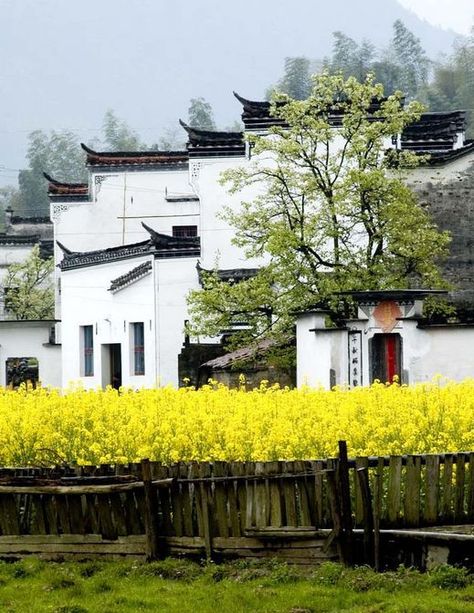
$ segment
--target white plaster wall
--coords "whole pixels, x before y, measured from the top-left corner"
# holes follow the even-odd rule
[[[17,357],[36,357],[39,363],[39,379],[43,386],[61,387],[61,347],[57,345],[49,345],[50,328],[55,324],[51,321],[2,321],[0,325],[0,385],[4,386],[6,382],[6,359]]]
[[[165,197],[166,190],[171,194],[190,194],[192,190],[189,184],[188,169],[171,169],[136,171],[122,171],[92,172],[90,176],[91,190],[91,202],[52,203],[52,217],[54,221],[55,238],[74,251],[88,251],[137,242],[148,239],[149,235],[141,226],[142,221],[159,232],[170,234],[172,225],[198,225],[199,217],[199,202],[168,202]],[[57,251],[57,257],[61,258],[60,251]]]
[[[205,268],[211,269],[215,267],[217,259],[219,268],[249,268],[256,267],[263,262],[259,259],[246,259],[241,249],[232,244],[232,240],[235,235],[235,229],[219,217],[227,206],[234,211],[240,210],[242,200],[252,200],[257,191],[254,186],[247,188],[236,194],[228,194],[229,186],[219,184],[223,170],[242,168],[249,164],[248,158],[241,158],[204,158],[200,160],[191,160],[191,174],[194,178],[196,188],[201,200],[201,265]]]
[[[307,385],[313,387],[322,386],[329,389],[330,383],[329,371],[331,360],[331,338],[329,334],[309,331],[314,328],[324,328],[324,315],[317,313],[309,313],[298,316],[296,329],[297,337],[297,386],[299,387]]]
[[[0,245],[0,273],[3,277],[7,267],[14,263],[23,263],[29,256],[33,248],[33,245]]]
[[[198,258],[159,259],[155,260],[156,329],[156,359],[157,369],[156,378],[159,385],[172,385],[176,387],[179,385],[178,370],[178,356],[181,351],[184,340],[184,321],[189,319],[186,298],[190,290],[200,288],[196,267]]]
[[[156,379],[155,348],[154,295],[153,272],[115,293],[108,291],[111,281],[133,269],[151,258],[143,257],[65,271],[62,274],[62,299],[63,309],[62,332],[63,371],[62,382],[65,387],[71,382],[80,381],[87,389],[102,386],[103,381],[101,345],[115,343],[122,344],[122,385],[135,387],[154,387]],[[145,375],[139,376],[132,375],[130,322],[143,322],[145,337]],[[81,377],[81,359],[80,326],[92,325],[94,330],[94,376]]]

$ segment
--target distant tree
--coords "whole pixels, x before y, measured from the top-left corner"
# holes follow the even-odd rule
[[[54,268],[53,258],[41,259],[39,247],[37,244],[24,262],[10,265],[4,278],[4,285],[5,307],[14,319],[47,319],[54,317],[54,293],[52,275]]]
[[[356,43],[353,39],[339,31],[333,33],[334,38],[332,55],[326,62],[326,67],[332,74],[342,73],[345,79],[351,76],[362,82],[368,73],[372,71],[372,63],[375,56],[375,46],[369,41],[364,39],[360,45]]]
[[[305,100],[309,95],[311,90],[310,67],[310,60],[305,57],[286,57],[284,64],[284,75],[277,85],[278,92],[284,93],[296,100]]]
[[[20,170],[18,179],[19,183],[19,194],[14,207],[22,214],[26,216],[42,216],[49,215],[49,203],[45,187],[43,172],[47,172],[59,180],[75,182],[85,180],[87,175],[84,162],[84,155],[77,137],[72,131],[53,131],[48,134],[41,130],[37,130],[29,134],[28,139],[29,143],[26,157],[29,164],[29,169]]]
[[[103,122],[103,132],[105,149],[112,151],[136,151],[145,149],[146,147],[141,141],[139,137],[127,124],[124,120],[118,118],[113,109],[108,109],[105,114]]]
[[[190,105],[188,109],[188,124],[193,127],[211,131],[216,129],[215,122],[213,116],[213,112],[211,104],[201,97],[190,99]]]
[[[399,67],[399,79],[398,86],[405,95],[412,99],[416,97],[417,93],[427,84],[428,80],[431,62],[430,61],[421,45],[420,40],[405,26],[401,20],[396,20],[393,25],[393,36],[390,50],[392,54],[394,62]]]
[[[157,143],[152,145],[151,148],[153,150],[160,150],[164,151],[181,150],[185,148],[185,140],[183,137],[183,131],[177,126],[169,126],[165,128]]]

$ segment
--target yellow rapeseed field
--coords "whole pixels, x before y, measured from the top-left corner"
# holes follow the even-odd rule
[[[262,387],[253,391],[237,390],[211,384],[200,390],[167,388],[136,391],[111,389],[92,391],[77,389],[62,393],[56,390],[0,390],[0,465],[52,464],[61,462],[91,464],[137,461],[144,457],[165,462],[196,460],[246,460],[313,459],[334,455],[339,439],[347,440],[350,456],[474,450],[474,378],[460,383],[434,381],[428,384],[409,386],[375,384],[369,388],[327,391],[309,388],[297,390]]]

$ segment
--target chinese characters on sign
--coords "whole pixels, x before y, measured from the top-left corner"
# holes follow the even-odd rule
[[[351,330],[348,334],[348,380],[350,388],[360,386],[363,384],[362,371],[362,333],[358,330]]]

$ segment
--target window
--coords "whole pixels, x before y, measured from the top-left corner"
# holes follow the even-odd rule
[[[94,359],[93,336],[93,325],[87,325],[85,326],[81,326],[82,346],[82,371],[81,376],[94,376]]]
[[[135,322],[131,324],[132,332],[133,361],[133,368],[132,373],[135,375],[145,375],[145,365],[144,342],[144,322]]]
[[[173,237],[180,238],[190,238],[197,237],[197,225],[187,226],[172,226],[172,233]]]

